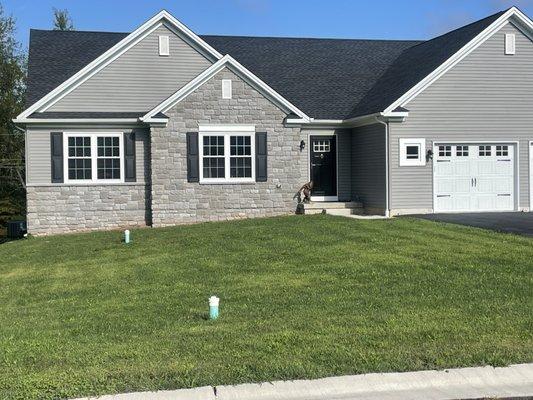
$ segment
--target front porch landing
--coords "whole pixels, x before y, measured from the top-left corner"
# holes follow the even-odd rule
[[[360,215],[364,214],[364,210],[362,202],[351,202],[316,202],[304,203],[304,214],[317,214],[324,213],[332,215],[346,216],[355,215]]]

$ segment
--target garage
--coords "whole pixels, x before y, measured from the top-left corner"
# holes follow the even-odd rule
[[[511,211],[515,210],[516,175],[515,171],[516,143],[436,143],[433,148],[434,194],[434,212],[498,211]]]

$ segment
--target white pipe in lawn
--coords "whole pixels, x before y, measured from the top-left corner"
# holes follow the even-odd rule
[[[209,315],[210,319],[217,319],[219,314],[219,298],[215,296],[211,296],[209,299]]]

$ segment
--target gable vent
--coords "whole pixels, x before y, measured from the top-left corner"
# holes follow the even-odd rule
[[[515,53],[515,34],[505,34],[505,54],[508,55],[514,55]]]
[[[168,56],[169,54],[169,36],[159,36],[159,55],[162,56]]]
[[[224,79],[223,81],[222,79],[222,98],[225,99],[232,99],[232,81],[228,79]]]

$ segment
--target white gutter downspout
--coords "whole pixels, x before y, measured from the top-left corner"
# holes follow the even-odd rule
[[[385,197],[386,195],[385,213],[385,217],[390,218],[390,211],[389,192],[390,194],[389,169],[389,125],[388,121],[386,122],[380,119],[380,117],[376,117],[376,121],[381,124],[385,125],[385,140],[386,154],[385,158],[386,178],[385,176],[386,184],[386,190]]]

